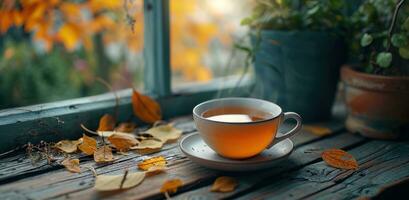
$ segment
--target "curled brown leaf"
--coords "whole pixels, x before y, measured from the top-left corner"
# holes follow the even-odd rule
[[[340,149],[328,149],[323,152],[321,156],[322,156],[322,159],[329,165],[336,168],[345,169],[356,169],[358,168],[358,164],[354,157],[350,154]]]

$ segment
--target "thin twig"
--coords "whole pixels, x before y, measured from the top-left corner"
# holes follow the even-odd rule
[[[95,79],[104,85],[114,94],[115,98],[116,106],[115,104],[114,114],[114,118],[116,122],[118,117],[119,111],[119,96],[117,94],[116,90],[114,90],[112,86],[106,81],[98,77]]]
[[[126,12],[125,11],[126,15],[126,17],[125,15],[127,23],[131,26],[131,29],[132,33],[135,33],[135,27],[136,21],[131,15],[129,12],[128,7],[128,0],[124,0],[123,3],[124,1],[124,8]]]
[[[387,47],[386,51],[388,51],[389,53],[391,46],[391,40],[393,32],[396,22],[399,11],[403,4],[405,0],[400,0],[397,4],[395,8],[391,24],[390,25],[388,33]]]
[[[96,176],[97,178],[97,173],[95,169],[91,166],[84,166],[84,168],[89,169],[95,178]]]
[[[92,133],[90,134],[100,135],[98,133],[89,129],[82,124],[80,124],[81,128],[82,128],[87,132]]]
[[[127,175],[128,175],[128,169],[125,169],[125,172],[120,184],[120,189],[122,189],[124,183],[125,183]]]
[[[171,200],[171,198],[169,194],[167,193],[169,192],[165,192],[164,194],[167,200]]]

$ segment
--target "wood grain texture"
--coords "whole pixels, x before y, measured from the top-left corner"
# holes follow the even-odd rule
[[[24,151],[16,155],[8,157],[1,159],[0,166],[0,184],[14,181],[31,176],[46,173],[55,170],[63,168],[58,165],[49,166],[45,160],[39,161],[36,165],[32,165],[31,160],[27,158],[26,153],[25,155]],[[196,130],[193,123],[192,119],[190,117],[174,118],[172,121],[178,129],[182,130],[184,134],[191,133]],[[73,158],[80,158],[81,163],[94,160],[89,156],[82,154],[73,154]],[[167,145],[163,150],[176,147],[176,143],[172,145]],[[145,127],[141,129],[146,129]]]
[[[384,141],[372,141],[352,149],[350,152],[358,161],[360,165],[359,170],[343,170],[332,168],[322,161],[307,166],[297,171],[281,175],[278,179],[273,181],[267,186],[259,189],[251,193],[244,195],[239,199],[302,199],[354,199],[368,197],[373,197],[378,194],[384,186],[405,179],[409,177],[409,143],[400,143]]]
[[[287,160],[267,170],[247,173],[231,174],[238,179],[240,183],[238,187],[234,192],[228,193],[210,193],[211,184],[204,187],[181,194],[175,197],[177,199],[194,199],[198,198],[205,199],[216,199],[237,197],[257,189],[267,184],[273,180],[280,180],[277,176],[283,173],[295,170],[319,161],[321,156],[315,152],[328,148],[349,148],[347,147],[358,145],[366,141],[365,139],[359,136],[345,133],[337,135],[300,146],[293,152]]]
[[[36,166],[32,166],[24,159],[19,155],[8,159],[2,169],[2,180],[8,184],[0,185],[0,199],[7,196],[18,197],[25,199],[71,198],[93,198],[98,199],[104,197],[100,193],[96,193],[92,188],[94,179],[90,172],[85,170],[82,174],[72,174],[68,172],[60,167],[51,167],[44,165],[43,168]],[[165,146],[164,150],[151,155],[164,155],[167,159],[169,163],[169,168],[166,173],[148,179],[139,187],[108,197],[111,198],[131,199],[138,197],[137,199],[144,197],[149,198],[162,198],[163,196],[159,192],[160,185],[167,179],[176,177],[182,179],[185,184],[181,191],[187,190],[211,184],[211,182],[220,172],[207,169],[190,162],[178,149],[175,144]],[[136,164],[146,157],[131,153],[131,154],[122,157],[110,165],[97,165],[88,157],[81,158],[81,166],[92,166],[97,170],[98,174],[108,174],[122,173],[125,168],[135,168]],[[319,136],[314,135],[307,133],[303,133],[293,139],[297,146],[311,144],[319,141]],[[195,130],[191,117],[174,119],[176,126],[184,131],[184,133],[189,133]],[[333,126],[335,131],[339,131],[340,126]],[[328,139],[336,136],[329,136]]]

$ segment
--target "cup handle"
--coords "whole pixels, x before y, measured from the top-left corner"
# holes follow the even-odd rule
[[[270,148],[276,144],[294,135],[299,132],[302,127],[302,119],[300,115],[294,112],[285,112],[283,115],[283,119],[282,123],[284,123],[284,121],[291,118],[296,120],[297,124],[296,122],[296,126],[286,133],[283,134],[279,136],[276,135],[275,139],[271,142],[267,148]]]

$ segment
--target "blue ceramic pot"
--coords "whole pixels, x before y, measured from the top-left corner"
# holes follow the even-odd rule
[[[346,56],[345,44],[342,38],[327,32],[287,31],[275,31],[265,30],[257,37],[251,39],[256,46],[255,59],[255,70],[257,78],[257,93],[263,98],[274,102],[283,107],[284,111],[293,111],[299,113],[306,122],[318,121],[330,118],[333,103],[339,78],[339,68],[344,63]]]

